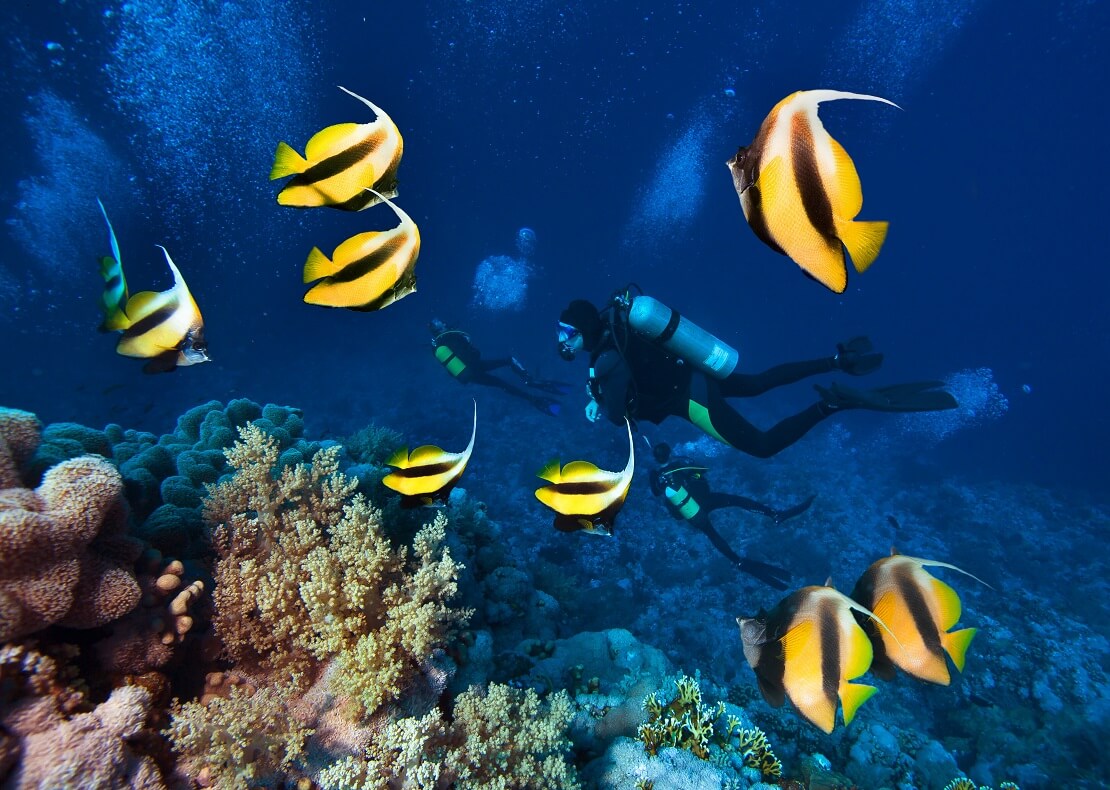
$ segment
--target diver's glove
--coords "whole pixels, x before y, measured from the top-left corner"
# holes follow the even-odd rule
[[[954,409],[959,405],[954,396],[941,388],[945,383],[941,381],[924,381],[891,386],[869,390],[861,390],[847,387],[834,383],[828,388],[814,385],[821,398],[821,405],[826,414],[845,409],[862,409],[891,412],[924,412]]]
[[[883,355],[873,351],[873,347],[869,338],[865,336],[857,336],[846,342],[837,344],[837,352],[833,359],[834,368],[855,376],[862,376],[873,372],[879,368],[883,361]]]
[[[740,571],[756,578],[774,588],[780,590],[786,590],[791,576],[789,572],[784,569],[750,559],[744,558],[736,565]]]
[[[585,409],[586,418],[592,423],[596,423],[601,418],[600,407],[596,400],[591,399]]]

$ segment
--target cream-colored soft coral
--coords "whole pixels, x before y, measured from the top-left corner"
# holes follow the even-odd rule
[[[267,674],[305,672],[332,661],[334,690],[346,698],[351,716],[361,719],[405,692],[434,650],[447,642],[452,632],[470,614],[447,605],[456,592],[459,566],[444,547],[446,520],[442,513],[416,535],[412,557],[405,548],[394,549],[384,532],[381,513],[360,496],[352,496],[356,483],[338,471],[338,447],[321,450],[309,465],[286,467],[277,475],[278,444],[253,425],[240,429],[240,441],[225,454],[236,474],[210,489],[204,512],[215,526],[213,542],[219,554],[213,600],[218,610],[213,621],[229,655],[244,669]]]

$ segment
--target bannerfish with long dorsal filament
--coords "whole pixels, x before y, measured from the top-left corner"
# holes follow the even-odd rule
[[[871,636],[874,649],[873,672],[885,680],[893,679],[895,666],[916,678],[941,685],[948,685],[951,679],[945,653],[950,657],[959,671],[963,672],[968,648],[978,629],[972,628],[949,632],[959,621],[962,609],[960,600],[955,590],[926,571],[925,566],[948,568],[980,580],[954,565],[892,553],[872,564],[857,582],[851,596],[859,604],[870,609],[889,628],[889,632],[875,628],[874,623],[862,623]]]
[[[100,257],[100,271],[105,284],[101,300],[101,306],[104,313],[104,319],[99,328],[103,332],[124,330],[129,323],[124,312],[129,296],[128,289],[122,266],[120,248],[112,225],[101,201],[97,197],[97,202],[108,228],[110,246],[112,255]]]
[[[165,248],[158,245],[165,255],[166,261],[174,277],[174,286],[163,292],[144,291],[129,297],[125,308],[123,334],[117,346],[117,353],[124,356],[148,359],[144,373],[172,372],[176,367],[193,365],[209,361],[202,316],[181,274]]]
[[[365,312],[379,310],[416,291],[415,264],[419,255],[421,239],[418,227],[407,214],[387,198],[383,198],[400,220],[397,226],[387,231],[372,231],[355,235],[337,246],[330,259],[316,247],[312,249],[304,266],[303,279],[306,284],[318,280],[303,297],[306,303],[320,306],[345,308]]]
[[[368,100],[341,86],[336,87],[362,102],[376,114],[376,119],[368,123],[342,123],[327,127],[314,135],[308,142],[303,157],[285,142],[279,142],[270,176],[270,180],[294,176],[277,195],[277,202],[282,205],[298,207],[313,207],[326,206],[349,211],[358,211],[378,203],[382,196],[395,197],[397,193],[397,172],[403,151],[403,140],[395,124],[385,112]],[[370,187],[374,192],[365,192]]]
[[[476,406],[475,402],[472,435],[466,448],[461,453],[448,453],[436,445],[419,446],[410,453],[407,448],[400,448],[385,463],[395,469],[382,480],[384,485],[402,496],[402,507],[430,506],[445,503],[451,491],[461,478],[473,450],[476,433]]]
[[[848,279],[843,248],[847,249],[856,271],[862,273],[876,260],[890,224],[884,221],[854,221],[863,204],[862,188],[853,161],[841,145],[825,129],[817,113],[821,102],[842,99],[871,100],[899,106],[882,97],[832,90],[797,91],[779,102],[767,116],[750,146],[740,148],[728,163],[746,220],[758,238],[774,250],[790,257],[804,272],[836,293],[844,293]]]
[[[627,422],[629,443],[629,457],[625,468],[619,472],[606,471],[587,461],[573,461],[561,467],[558,459],[552,459],[537,475],[551,484],[537,489],[535,495],[539,501],[556,512],[554,527],[565,532],[584,531],[592,534],[611,535],[615,518],[624,503],[634,472],[634,448],[630,426]]]
[[[745,657],[755,673],[763,696],[773,707],[781,707],[786,696],[804,717],[828,734],[835,726],[838,701],[842,704],[844,724],[850,724],[859,707],[878,690],[873,686],[848,682],[867,672],[872,660],[872,644],[853,616],[853,609],[875,618],[868,609],[827,585],[805,587],[787,596],[768,613],[761,612],[753,618],[737,618]]]

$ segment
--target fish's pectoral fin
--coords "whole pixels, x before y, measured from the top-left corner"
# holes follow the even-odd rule
[[[340,271],[343,267],[327,257],[319,248],[313,247],[308,256],[304,265],[303,278],[304,283],[313,282],[334,275]]]
[[[864,684],[855,684],[842,682],[839,694],[843,709],[843,716],[845,725],[850,724],[859,708],[865,702],[878,691],[877,687]]]
[[[760,690],[766,702],[773,707],[777,708],[782,707],[785,702],[785,690],[781,684],[775,684],[762,677],[757,674],[757,679]]]
[[[301,173],[305,171],[310,163],[284,141],[279,141],[275,153],[274,162],[269,177],[270,181]]]
[[[178,350],[172,349],[163,352],[151,358],[143,367],[143,372],[147,374],[152,374],[172,372],[177,369]]]
[[[967,628],[959,631],[943,634],[942,641],[944,648],[951,658],[957,669],[962,673],[965,665],[967,651],[978,629],[974,628]]]
[[[837,236],[847,249],[857,273],[865,272],[878,256],[887,234],[889,223],[885,221],[854,221],[835,219]]]

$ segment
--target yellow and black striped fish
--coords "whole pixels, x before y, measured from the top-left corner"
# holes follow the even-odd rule
[[[319,280],[304,296],[305,303],[329,307],[340,307],[358,311],[376,311],[398,301],[416,290],[415,264],[420,250],[420,234],[417,226],[408,215],[389,199],[382,196],[399,218],[399,224],[391,230],[362,233],[348,239],[335,248],[331,260],[317,248],[312,249],[304,266],[303,279],[306,284]]]
[[[129,295],[122,267],[120,250],[114,230],[101,201],[97,197],[97,202],[108,228],[110,247],[113,255],[100,257],[100,269],[105,285],[101,300],[101,305],[105,316],[99,328],[103,332],[123,330],[128,323],[124,311]]]
[[[379,202],[382,196],[395,197],[397,193],[397,173],[403,150],[403,140],[397,127],[385,112],[368,100],[338,85],[341,90],[362,102],[376,114],[377,119],[369,123],[342,123],[327,127],[314,135],[307,143],[304,158],[285,142],[279,142],[270,176],[270,180],[294,176],[277,195],[277,202],[282,205],[301,207],[327,206],[348,211],[359,211]]]
[[[828,585],[803,587],[778,603],[770,613],[761,613],[753,618],[737,618],[746,659],[755,672],[763,696],[773,707],[780,707],[787,696],[805,718],[827,733],[831,733],[835,725],[838,700],[843,705],[844,724],[850,724],[858,708],[878,690],[873,686],[848,682],[867,672],[872,660],[872,644],[853,616],[853,609],[874,618],[873,613]]]
[[[848,280],[843,248],[847,248],[857,272],[864,272],[876,259],[887,234],[887,221],[855,221],[863,202],[861,183],[853,162],[842,146],[828,134],[818,116],[819,103],[827,100],[854,99],[878,101],[897,107],[893,102],[875,96],[831,90],[797,91],[779,102],[764,120],[751,146],[741,147],[728,163],[745,217],[758,238],[774,250],[790,257],[804,272],[838,294],[844,292]]]
[[[445,503],[451,491],[460,479],[472,454],[476,433],[476,406],[475,402],[473,427],[469,445],[460,453],[449,453],[434,445],[419,446],[410,453],[407,448],[398,449],[385,463],[395,469],[382,480],[385,486],[402,495],[402,506],[407,508]]]
[[[159,245],[174,278],[174,286],[163,292],[144,291],[129,297],[124,311],[123,335],[117,346],[117,353],[124,356],[149,359],[143,370],[148,373],[169,372],[180,366],[188,366],[209,361],[204,333],[203,318],[180,272],[170,257],[167,250]]]
[[[947,686],[951,680],[945,654],[949,655],[959,671],[963,672],[967,650],[978,629],[972,628],[949,632],[960,620],[962,603],[953,589],[927,572],[923,566],[944,567],[971,576],[954,565],[895,554],[872,564],[858,581],[851,595],[860,605],[868,608],[889,628],[889,632],[877,629],[872,622],[863,624],[871,637],[874,648],[873,672],[886,680],[893,679],[895,666],[919,679]]]
[[[553,458],[537,475],[552,484],[534,491],[538,500],[556,512],[554,527],[565,532],[584,531],[592,534],[611,535],[615,519],[625,500],[634,473],[634,449],[631,431],[628,421],[629,458],[625,468],[620,472],[606,471],[587,461],[573,461],[560,468],[559,460]]]

